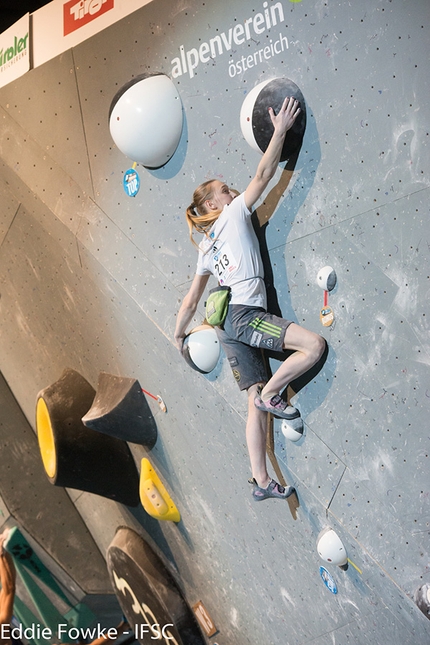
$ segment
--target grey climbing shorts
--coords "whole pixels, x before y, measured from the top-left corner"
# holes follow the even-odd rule
[[[224,325],[224,329],[216,328],[218,336],[231,367],[233,375],[241,391],[245,390],[255,383],[265,383],[268,379],[268,372],[262,350],[266,349],[278,352],[283,352],[283,344],[285,333],[291,322],[272,314],[268,313],[263,309],[239,305],[230,305]]]

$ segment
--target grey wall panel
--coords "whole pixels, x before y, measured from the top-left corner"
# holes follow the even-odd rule
[[[384,633],[392,634],[392,638],[396,638],[395,634],[398,633],[397,638],[400,638],[411,645],[421,639],[420,630],[425,627],[425,618],[421,613],[417,614],[415,605],[412,601],[406,602],[403,593],[398,590],[395,586],[388,584],[389,577],[385,574],[379,571],[369,578],[367,583],[371,589],[377,590],[382,599],[380,606],[385,602],[385,607],[381,608],[375,618],[381,617],[381,622],[376,621],[373,615],[371,622],[367,616],[360,619],[361,632],[360,637],[362,637],[363,632],[368,631],[372,638],[375,632],[380,630]],[[424,636],[424,643],[427,637]]]
[[[15,225],[3,246],[2,262],[2,274],[9,276],[3,292],[4,325],[8,324],[10,331],[16,330],[16,337],[12,332],[2,357],[15,391],[21,392],[25,402],[24,409],[32,421],[36,392],[57,379],[67,364],[85,374],[89,372],[94,384],[98,374],[98,364],[90,362],[87,347],[96,347],[105,358],[106,365],[113,361],[112,370],[121,372],[121,367],[116,366],[115,318],[111,315],[105,320],[103,304],[97,298],[98,289],[89,277],[84,280],[79,263],[64,254],[63,249],[56,239],[48,236],[43,228],[22,209],[15,221]],[[71,354],[67,350],[72,338],[74,350]],[[26,338],[26,346],[21,343],[23,333]],[[26,379],[22,380],[22,374],[27,374]]]
[[[65,259],[70,258],[79,264],[79,256],[77,240],[72,230],[59,219],[47,205],[28,188],[24,181],[20,178],[6,165],[2,164],[2,175],[5,179],[5,183],[19,206],[17,213],[21,210],[25,210],[26,214],[31,216],[30,222],[36,221],[42,228],[41,234],[42,240],[46,237],[53,237],[62,249],[63,253]]]
[[[35,194],[55,215],[62,222],[75,234],[82,214],[85,207],[86,199],[83,189],[31,136],[2,108],[0,108],[0,146],[2,161],[5,167],[5,178],[16,173],[18,180],[10,178],[11,190],[23,201],[31,200],[31,193]],[[22,184],[27,185],[27,191],[22,188]],[[25,194],[27,199],[20,195],[21,191]],[[67,154],[66,147],[62,153]]]
[[[345,465],[339,457],[335,454],[312,432],[308,431],[306,435],[306,439],[300,446],[287,440],[282,443],[286,446],[285,451],[281,448],[278,452],[279,457],[284,461],[296,479],[308,487],[319,500],[323,506],[327,507],[335,492],[345,469]],[[325,473],[325,477],[321,479],[321,472]]]
[[[171,303],[177,301],[178,297],[168,277],[160,271],[157,265],[136,245],[133,232],[129,235],[125,234],[114,221],[99,209],[95,204],[91,204],[84,217],[78,235],[80,242],[88,248],[90,252],[89,262],[92,256],[115,278],[150,318],[171,337],[173,333],[175,321]],[[157,254],[159,247],[153,252]],[[201,319],[205,315],[201,312]]]
[[[32,71],[32,82],[30,86],[24,81],[10,85],[0,91],[0,105],[14,122],[20,126],[40,146],[47,158],[52,160],[88,194],[92,195],[91,177],[86,146],[84,125],[81,116],[80,99],[76,82],[76,72],[73,59],[73,52],[69,50],[60,56]],[[46,191],[52,185],[60,193],[62,179],[45,176],[43,184]],[[34,172],[41,180],[40,159],[39,165]],[[24,158],[20,156],[21,164]]]
[[[405,486],[401,489],[389,488],[385,490],[381,485],[362,477],[361,481],[356,473],[347,470],[329,509],[349,534],[344,544],[347,551],[352,540],[357,541],[371,560],[356,563],[364,572],[365,579],[375,565],[387,574],[408,596],[412,597],[415,590],[420,584],[420,579],[425,568],[428,554],[421,530],[412,529],[412,524],[396,505],[397,499],[407,495],[410,500],[414,497]],[[371,521],[365,522],[364,517],[372,517]],[[422,496],[418,492],[418,497],[422,503]]]
[[[0,198],[2,206],[0,213],[0,244],[1,244],[15,216],[19,206],[19,202],[11,193],[7,185],[2,180],[0,190]]]

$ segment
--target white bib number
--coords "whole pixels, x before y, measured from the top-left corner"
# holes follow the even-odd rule
[[[221,249],[214,254],[213,258],[214,274],[220,284],[224,284],[227,277],[231,275],[237,269],[237,263],[228,243],[224,243]]]

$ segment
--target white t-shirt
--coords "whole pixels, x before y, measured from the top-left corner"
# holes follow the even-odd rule
[[[239,304],[267,308],[266,291],[263,278],[264,273],[258,241],[251,220],[251,213],[245,205],[244,192],[233,200],[231,204],[226,205],[218,218],[209,231],[208,237],[204,236],[199,246],[199,254],[196,273],[200,275],[213,274],[221,285],[231,286],[231,304]]]

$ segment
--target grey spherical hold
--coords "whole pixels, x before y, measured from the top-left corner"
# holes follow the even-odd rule
[[[245,98],[241,108],[240,119],[241,130],[246,141],[253,149],[261,153],[265,153],[274,131],[268,108],[272,107],[276,115],[279,111],[285,98],[294,98],[299,102],[301,111],[297,117],[292,127],[287,133],[280,158],[281,162],[287,160],[300,149],[306,125],[306,107],[303,95],[298,86],[290,79],[283,77],[278,77],[261,83],[254,87]]]

